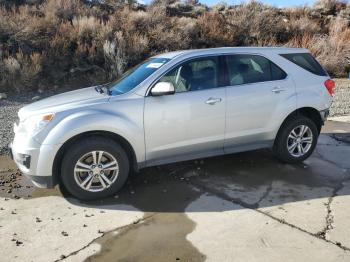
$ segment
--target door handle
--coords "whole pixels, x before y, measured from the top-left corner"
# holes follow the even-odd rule
[[[222,99],[220,98],[211,98],[213,97],[210,98],[204,102],[207,104],[212,105],[213,105],[217,103],[222,101]]]
[[[274,93],[279,93],[285,91],[285,89],[280,87],[274,87],[271,91]]]

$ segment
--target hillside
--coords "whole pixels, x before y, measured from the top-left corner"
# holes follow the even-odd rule
[[[305,47],[309,49],[334,77],[345,77],[350,69],[350,4],[334,0],[318,1],[313,7],[299,7],[282,9],[254,2],[231,6],[224,4],[219,4],[210,8],[195,1],[185,2],[156,0],[148,6],[133,3],[121,4],[116,1],[42,0],[0,1],[0,92],[44,91],[48,89],[75,88],[109,81],[119,76],[122,72],[151,55],[161,52],[182,49],[227,46],[282,46]]]

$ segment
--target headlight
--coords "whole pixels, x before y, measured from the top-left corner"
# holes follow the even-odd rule
[[[35,135],[39,132],[54,118],[54,114],[52,113],[47,113],[49,114],[45,114],[35,115],[30,117],[24,120],[22,123],[23,128],[24,128],[26,133],[33,135]]]

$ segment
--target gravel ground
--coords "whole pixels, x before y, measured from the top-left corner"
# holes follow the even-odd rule
[[[335,79],[336,83],[335,94],[333,103],[330,112],[330,116],[334,116],[349,115],[350,113],[350,80],[346,79]]]
[[[0,154],[8,153],[8,145],[11,141],[13,137],[13,124],[17,116],[18,109],[24,105],[31,102],[31,97],[36,96],[32,94],[30,96],[24,97],[23,96],[19,99],[0,100],[0,123],[1,121],[0,130]],[[336,85],[334,101],[331,108],[330,112],[330,116],[350,115],[350,80],[346,79],[336,79]]]
[[[0,100],[0,135],[0,154],[3,154],[8,152],[7,147],[8,145],[11,141],[13,137],[13,124],[17,118],[17,114],[18,110],[25,104],[22,102],[13,101],[5,100]]]

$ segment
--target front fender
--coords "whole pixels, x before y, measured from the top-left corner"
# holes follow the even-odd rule
[[[42,144],[45,145],[62,145],[71,138],[79,134],[91,131],[106,131],[114,133],[122,137],[128,141],[133,148],[135,152],[137,162],[143,162],[145,159],[144,136],[143,129],[143,121],[130,121],[132,120],[122,115],[113,114],[105,111],[91,110],[86,110],[88,111],[76,112],[65,117],[58,122],[50,131],[47,135]]]

